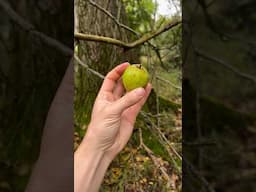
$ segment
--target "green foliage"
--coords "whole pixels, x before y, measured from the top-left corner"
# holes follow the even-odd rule
[[[152,16],[154,12],[156,9],[156,4],[151,0],[123,0],[123,2],[125,6],[125,10],[127,15],[128,21],[129,26],[133,28],[133,29],[142,33],[146,31],[149,31],[151,27],[150,27],[153,20],[153,18]]]
[[[164,63],[165,67],[168,71],[176,68],[180,70],[181,68],[181,47],[182,49],[181,43],[182,29],[181,25],[179,25],[162,34],[156,38],[151,41],[156,45],[156,46],[160,48],[160,54]],[[180,20],[180,18],[178,17],[167,18],[165,17],[160,17],[157,21],[155,26],[157,30],[160,27],[173,20]]]

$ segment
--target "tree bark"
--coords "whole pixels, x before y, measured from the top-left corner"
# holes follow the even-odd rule
[[[138,49],[127,51],[122,48],[107,44],[103,44],[99,42],[78,41],[78,55],[88,66],[104,75],[115,66],[126,61],[133,63],[138,63]],[[102,11],[98,9],[87,1],[77,0],[76,8],[79,21],[77,25],[79,26],[79,32],[83,33],[100,35],[117,39],[126,42],[134,40],[135,36],[130,32],[121,28],[107,15]],[[88,123],[90,116],[90,112],[97,93],[102,82],[100,78],[90,73],[85,69],[77,65],[76,67],[75,84],[76,88],[75,99],[75,125],[81,128],[84,123]],[[120,0],[114,1],[107,1],[95,0],[94,2],[108,11],[122,23],[126,23],[124,8]]]

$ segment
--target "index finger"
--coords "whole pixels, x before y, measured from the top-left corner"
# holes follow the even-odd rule
[[[104,91],[108,92],[112,92],[114,88],[116,83],[120,78],[124,71],[129,65],[129,63],[127,62],[122,64],[121,64],[117,66],[108,73],[105,78],[103,82],[102,86],[100,90],[100,92]]]

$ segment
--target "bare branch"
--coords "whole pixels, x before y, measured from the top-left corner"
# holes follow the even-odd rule
[[[176,85],[169,81],[158,76],[156,76],[157,79],[162,81],[168,84],[177,89],[181,91],[182,89],[182,88]]]
[[[98,9],[104,13],[115,22],[118,26],[123,28],[131,32],[137,36],[138,38],[140,35],[140,34],[128,26],[123,24],[124,23],[118,22],[120,21],[107,10],[93,1],[91,0],[89,0],[89,2],[90,4]],[[153,44],[148,41],[149,42],[147,42],[150,47],[152,47],[152,48],[155,52],[159,60],[162,67],[167,70],[163,63],[163,62],[160,55],[159,49],[154,46]],[[115,42],[113,41],[108,42],[115,45]],[[120,44],[120,42],[117,43]]]
[[[106,78],[103,76],[105,75],[103,75],[96,71],[92,69],[86,64],[79,59],[75,54],[74,57],[75,59],[78,63],[79,64],[84,67],[93,74],[101,78],[102,79]]]
[[[212,186],[201,174],[188,160],[183,157],[183,163],[186,167],[187,165],[187,168],[191,170],[194,175],[197,176],[197,177],[204,185],[209,192],[215,192],[215,190]]]
[[[131,48],[128,44],[124,42],[113,38],[101,36],[88,34],[79,33],[75,33],[74,36],[76,39],[90,41],[100,42],[114,45],[121,47],[127,48]]]
[[[103,12],[113,20],[116,24],[125,29],[135,34],[135,35],[139,35],[139,33],[134,30],[126,25],[123,24],[119,22],[117,18],[115,17],[108,11],[93,1],[91,0],[89,0],[89,3],[93,6],[97,8]]]
[[[180,24],[181,24],[181,21],[173,20],[175,21],[171,21],[164,26],[155,31],[152,32],[144,35],[139,39],[135,41],[132,44],[131,42],[132,47],[136,47],[142,44],[143,44],[153,38],[154,38],[159,35],[167,31]]]
[[[149,42],[148,41],[149,44],[155,52],[159,60],[160,64],[164,69],[168,71],[167,67],[165,67],[164,63],[163,63],[161,55],[159,49],[155,46]]]
[[[145,43],[163,33],[180,24],[182,22],[180,21],[171,21],[164,26],[157,30],[147,34],[143,35],[142,37],[135,41],[130,43],[126,43],[124,42],[113,38],[95,35],[78,33],[75,33],[74,37],[80,40],[94,41],[99,42],[107,43],[111,44],[128,49],[134,48],[139,46]]]
[[[24,19],[14,11],[11,7],[6,1],[2,0],[0,2],[0,8],[1,6],[6,13],[7,13],[10,18],[22,28],[31,34],[36,36],[40,38],[43,42],[47,44],[48,46],[53,47],[68,56],[73,56],[73,50],[68,47],[62,43],[53,38],[48,36],[41,32],[37,31],[33,25]]]
[[[155,122],[151,121],[151,119],[147,117],[147,114],[143,111],[141,111],[140,114],[145,118],[148,120],[155,130],[157,130],[158,133],[160,137],[170,148],[173,154],[175,154],[178,159],[182,160],[182,157],[181,156],[176,150],[170,143],[169,141],[161,131],[154,123]],[[168,152],[170,157],[172,158],[172,157],[171,153],[169,153],[169,149],[166,149]],[[165,144],[164,147],[166,148]]]
[[[253,81],[251,82],[256,83],[256,78],[253,76],[246,73],[241,72],[237,69],[231,65],[218,58],[216,58],[205,53],[197,49],[195,51],[197,55],[203,58],[214,62],[220,64],[237,75],[248,80]]]
[[[160,169],[161,172],[167,180],[167,184],[169,188],[170,184],[172,186],[174,186],[173,182],[169,175],[168,174],[165,170],[165,169],[159,162],[159,161],[151,149],[147,147],[143,141],[142,132],[140,127],[139,129],[139,133],[140,143],[140,147],[141,147],[145,150],[152,160],[156,167]]]

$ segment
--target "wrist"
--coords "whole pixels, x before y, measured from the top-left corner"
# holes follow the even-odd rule
[[[91,137],[86,134],[83,140],[79,146],[75,153],[75,160],[79,161],[80,164],[80,161],[83,165],[83,162],[92,162],[96,165],[100,164],[101,161],[104,155],[104,151],[100,150],[99,146],[98,148],[95,141],[96,139]]]
[[[92,153],[96,158],[96,154],[100,155],[101,160],[104,160],[105,164],[110,164],[113,160],[117,154],[117,153],[114,152],[117,151],[112,149],[114,149],[118,147],[119,146],[106,146],[106,144],[102,144],[99,139],[103,137],[98,135],[95,132],[95,127],[90,123],[88,127],[85,135],[82,142],[79,147],[81,151],[89,151],[86,153]],[[112,147],[112,148],[110,151],[109,148]],[[84,155],[86,155],[85,153]]]
[[[75,151],[74,162],[74,170],[75,192],[96,192],[98,191],[108,167],[111,162],[111,160],[105,157],[105,153],[101,150],[100,150],[93,146],[93,143],[90,143],[89,140],[85,139],[80,145],[76,152]]]
[[[100,151],[96,151],[91,148],[91,147],[86,145],[86,143],[82,143],[76,151],[74,157],[74,186],[75,192],[80,192],[84,191],[86,192],[88,191],[95,192],[99,189],[92,189],[91,183],[96,179],[97,171],[99,170],[97,170],[101,163],[103,155]]]
[[[100,162],[97,162],[100,164],[103,160],[105,165],[108,165],[113,161],[114,157],[113,158],[111,153],[110,155],[109,152],[102,149],[99,145],[96,138],[88,134],[86,134],[82,142],[76,152],[78,157],[80,156],[83,157],[89,156],[93,159]]]

